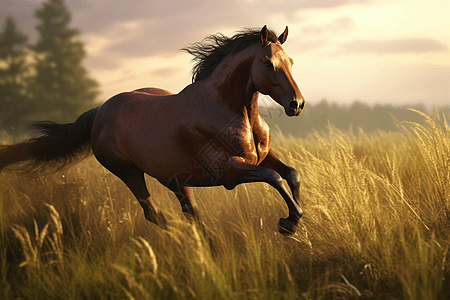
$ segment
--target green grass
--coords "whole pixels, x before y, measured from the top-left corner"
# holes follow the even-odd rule
[[[276,223],[279,218],[287,215],[286,205],[276,191],[265,183],[241,184],[231,191],[220,188],[194,189],[201,214],[212,240],[212,245],[196,227],[185,220],[175,196],[151,177],[146,180],[152,196],[164,212],[171,225],[170,231],[164,231],[145,220],[139,204],[121,181],[98,164],[93,158],[54,175],[18,174],[11,172],[0,172],[0,298],[42,299],[296,299],[446,299],[450,294],[448,251],[450,246],[450,131],[445,118],[436,114],[433,118],[423,114],[427,127],[413,123],[404,123],[405,128],[399,133],[378,133],[373,135],[345,133],[331,127],[328,134],[311,136],[306,139],[287,138],[279,134],[272,145],[280,159],[298,170],[302,178],[302,207],[305,212],[296,235],[287,238],[278,233]]]

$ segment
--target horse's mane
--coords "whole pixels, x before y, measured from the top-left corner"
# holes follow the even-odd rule
[[[180,50],[190,53],[194,56],[193,60],[195,64],[192,70],[192,80],[193,82],[204,79],[210,76],[216,67],[229,55],[236,54],[241,51],[256,43],[261,43],[260,35],[262,30],[252,29],[246,29],[236,33],[233,37],[228,37],[220,33],[208,36],[200,42],[194,43]],[[268,41],[273,42],[278,41],[277,36],[273,31],[269,30]]]

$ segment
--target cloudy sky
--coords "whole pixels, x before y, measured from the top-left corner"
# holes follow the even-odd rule
[[[277,33],[281,33],[285,26],[289,25],[289,36],[284,48],[295,61],[294,76],[305,97],[312,102],[324,99],[341,103],[349,103],[357,99],[370,104],[383,103],[411,104],[421,102],[438,104],[450,104],[450,1],[446,0],[232,0],[192,0],[188,1],[162,0],[66,0],[66,4],[72,14],[72,26],[80,28],[88,55],[85,64],[101,84],[105,100],[117,93],[149,86],[161,87],[177,93],[191,82],[191,56],[178,50],[190,43],[202,40],[206,35],[220,32],[227,35],[245,27],[260,28],[266,24]],[[34,0],[2,0],[0,7],[0,21],[2,25],[7,15],[12,15],[16,20],[20,29],[28,34],[33,42],[36,36],[34,11],[41,7],[43,1]]]

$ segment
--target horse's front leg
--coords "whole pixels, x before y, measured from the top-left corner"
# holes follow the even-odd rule
[[[273,169],[265,167],[252,165],[245,163],[245,160],[240,157],[231,157],[228,162],[228,167],[222,178],[222,184],[228,189],[233,189],[237,184],[252,182],[266,182],[276,189],[284,199],[288,207],[289,215],[287,219],[281,218],[278,222],[278,228],[280,233],[284,234],[293,234],[300,218],[303,214],[302,210],[287,191],[284,185],[282,176]]]
[[[286,165],[277,158],[273,150],[271,148],[268,154],[265,159],[261,162],[260,166],[272,169],[279,173],[282,177],[282,178],[286,180],[290,188],[295,201],[300,206],[300,184],[301,182],[299,174],[295,169],[291,167]]]

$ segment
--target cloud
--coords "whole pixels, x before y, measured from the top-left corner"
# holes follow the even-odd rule
[[[304,1],[292,0],[250,0],[192,0],[188,1],[170,0],[156,0],[150,1],[124,0],[66,0],[65,3],[72,15],[72,26],[80,28],[83,34],[98,38],[113,36],[109,41],[108,46],[102,49],[113,54],[133,57],[140,56],[155,55],[167,52],[174,52],[190,43],[195,42],[221,28],[226,28],[261,27],[269,21],[272,14],[277,13],[289,16],[302,9],[315,8],[319,9],[336,7],[355,2],[365,2],[365,0],[326,0],[322,1],[308,0]],[[35,10],[42,7],[42,1],[37,2],[22,0],[2,0],[2,8],[0,12],[0,22],[6,19],[6,15],[13,15],[20,27],[31,37],[30,42],[34,43],[37,34],[34,28],[38,22],[34,16]],[[136,27],[125,27],[136,23]]]
[[[327,33],[336,34],[342,32],[346,32],[350,30],[354,29],[354,24],[353,20],[349,17],[341,17],[343,18],[338,18],[330,22],[326,23],[322,25],[315,25],[305,26],[301,31],[306,35],[314,35],[312,36],[318,35],[329,34]]]
[[[449,50],[448,46],[436,40],[427,38],[406,38],[404,39],[382,40],[372,41],[374,40],[355,40],[351,42],[340,45],[339,53],[367,53],[378,54],[413,53],[438,52]]]
[[[294,12],[300,9],[309,9],[314,8],[318,9],[331,8],[337,7],[353,3],[368,3],[368,0],[324,0],[320,1],[314,0],[305,0],[301,1],[297,0],[256,0],[252,1],[246,1],[254,7],[264,8],[273,13],[284,12]],[[247,2],[245,1],[239,1],[242,2]]]
[[[151,72],[150,75],[153,76],[163,77],[165,78],[170,77],[174,74],[178,72],[180,72],[181,69],[180,68],[172,67],[169,67],[165,68],[161,68]]]
[[[262,26],[265,20],[269,15],[279,13],[290,14],[302,9],[315,8],[319,9],[336,7],[356,2],[363,3],[368,0],[324,0],[320,1],[312,0],[301,1],[295,0],[255,0],[251,1],[245,0],[199,0],[181,1],[177,0],[155,1],[141,1],[131,0],[127,1],[117,0],[102,1],[94,0],[68,0],[67,3],[74,15],[74,22],[81,25],[86,33],[98,32],[107,29],[114,23],[138,20],[156,20],[170,32],[173,23],[178,30],[189,30],[193,28],[198,31],[214,27],[218,24],[225,25],[234,25],[245,22],[244,26],[248,26],[258,22],[258,26]],[[164,31],[154,31],[154,35],[159,35]]]
[[[290,40],[289,43],[290,43],[289,48],[291,49],[295,49],[295,53],[304,53],[309,52],[315,50],[326,48],[330,44],[328,40],[322,39],[316,39],[311,41],[295,40]],[[286,49],[288,48],[287,46]]]
[[[355,28],[353,19],[349,17],[341,17],[324,23],[319,25],[315,24],[309,24],[297,26],[296,31],[292,33],[293,37],[289,41],[293,46],[298,54],[326,48],[335,43],[336,40],[349,34]]]
[[[104,70],[111,70],[115,69],[120,66],[120,63],[115,59],[108,56],[92,55],[91,55],[87,57],[86,61],[86,65],[90,68],[92,68]]]
[[[128,1],[111,0],[113,1],[101,1],[90,3],[91,9],[79,12],[75,19],[86,28],[83,32],[100,37],[109,36],[114,38],[109,39],[110,44],[103,50],[121,56],[134,57],[156,55],[169,52],[173,53],[190,43],[198,41],[211,32],[212,28],[227,26],[232,26],[236,28],[257,24],[257,17],[248,11],[246,2],[221,0],[213,1],[203,1],[199,0],[189,1],[156,1],[140,2],[134,5]]]

